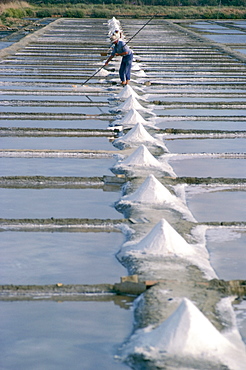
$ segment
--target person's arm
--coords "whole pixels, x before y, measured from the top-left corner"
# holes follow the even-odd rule
[[[111,54],[107,60],[106,59],[105,66],[108,65],[108,64],[113,58],[115,54],[113,55]]]
[[[121,53],[117,53],[114,55],[119,56],[123,56],[128,54],[128,52],[123,52]]]

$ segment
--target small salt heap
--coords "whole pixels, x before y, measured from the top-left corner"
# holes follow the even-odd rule
[[[160,256],[177,256],[181,257],[194,255],[195,251],[193,247],[185,241],[185,239],[164,219],[162,219],[141,241],[136,244],[131,245],[122,248],[117,257],[121,258],[122,256],[136,254],[140,254]]]
[[[134,124],[140,123],[144,125],[148,125],[148,121],[145,120],[138,111],[134,109],[130,109],[129,111],[122,119],[114,121],[112,124],[112,125],[119,124],[127,127],[136,125]]]
[[[173,366],[181,363],[184,367],[193,365],[192,368],[207,369],[207,368],[220,369],[225,366],[229,369],[234,370],[241,370],[245,367],[246,361],[245,352],[231,342],[212,325],[212,324],[194,304],[189,299],[184,298],[179,306],[170,317],[156,328],[148,327],[137,331],[132,336],[129,343],[125,346],[123,354],[125,358],[132,355],[142,356],[144,360],[161,361],[164,366],[166,361],[172,361]]]
[[[162,141],[154,138],[149,134],[141,123],[137,123],[126,135],[119,137],[113,141],[113,145],[120,148],[130,147],[137,146],[141,143],[146,145],[155,146],[161,147],[165,152],[168,152],[168,150]]]
[[[139,204],[151,206],[164,206],[175,210],[179,212],[189,221],[196,222],[192,214],[186,205],[182,201],[181,199],[176,196],[171,194],[169,190],[161,183],[157,180],[153,174],[150,174],[145,180],[139,188],[134,192],[128,195],[124,195],[118,202],[116,205],[118,208],[126,205]]]
[[[142,144],[130,155],[125,159],[116,164],[112,169],[116,172],[118,170],[124,171],[131,170],[133,171],[137,169],[156,169],[156,170],[170,173],[172,170],[172,175],[173,173],[172,169],[168,164],[165,168],[162,162],[161,164],[149,151],[146,146]]]
[[[121,30],[120,22],[114,17],[113,16],[111,20],[108,20],[109,35],[110,35],[116,30]]]
[[[96,74],[96,76],[103,77],[105,77],[109,75],[111,73],[103,68],[99,70]]]
[[[142,69],[139,63],[134,62],[133,61],[131,70],[134,71],[140,71]]]
[[[129,111],[130,109],[134,109],[142,111],[149,111],[141,105],[133,95],[130,95],[125,101],[116,108],[117,111]]]
[[[148,204],[147,203],[158,205],[165,203],[174,204],[181,202],[176,196],[171,194],[169,190],[159,181],[155,177],[152,173],[145,180],[142,184],[136,191],[131,194],[123,196],[121,202],[132,202]]]
[[[137,77],[147,77],[147,75],[144,70],[140,70],[138,71],[132,71],[132,74]]]
[[[130,96],[132,96],[136,98],[137,99],[141,99],[141,98],[134,90],[129,84],[127,84],[116,97],[119,99],[126,99]]]
[[[122,165],[131,166],[155,167],[160,168],[160,164],[158,160],[150,153],[146,146],[142,144],[142,145],[138,146],[140,147],[134,151],[131,155],[121,162]]]

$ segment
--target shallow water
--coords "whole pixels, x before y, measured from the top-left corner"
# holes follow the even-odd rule
[[[238,258],[238,256],[245,256],[246,234],[246,230],[234,228],[231,228],[214,228],[210,229],[206,232],[207,248],[209,252],[212,266],[216,273],[219,279],[230,280],[245,279],[246,263],[246,258]]]
[[[246,126],[246,121],[243,120],[238,122],[235,118],[233,121],[229,120],[230,121],[223,120],[225,121],[217,120],[196,120],[184,119],[180,120],[175,117],[172,119],[165,119],[157,121],[157,126],[162,129],[171,128],[187,130],[193,129],[194,130],[214,130],[237,131],[241,131],[245,130]]]
[[[0,320],[0,338],[1,352],[0,365],[2,369],[36,370],[51,369],[95,370],[96,368],[104,370],[112,369],[119,370],[129,368],[113,358],[118,348],[125,339],[131,329],[132,311],[121,307],[129,308],[131,304],[124,300],[117,302],[109,298],[108,301],[68,302],[0,302],[0,308],[2,320]]]
[[[69,158],[5,158],[0,158],[0,168],[1,166],[0,175],[3,176],[38,176],[36,175],[45,176],[63,176],[88,177],[110,175],[112,176],[112,172],[108,169],[115,164],[115,158],[95,158],[91,159]]]
[[[186,158],[178,160],[173,159],[169,160],[169,163],[172,167],[174,171],[178,176],[199,177],[209,177],[216,178],[220,177],[225,178],[245,178],[246,174],[245,159],[231,159],[219,158],[221,159],[213,158],[191,158],[186,160]]]
[[[66,284],[92,284],[109,283],[113,284],[120,281],[120,277],[126,275],[126,270],[118,261],[115,256],[124,240],[122,233],[108,232],[40,232],[21,232],[7,231],[1,233],[0,248],[0,280],[1,284],[30,285],[35,284],[40,285],[61,283]]]
[[[237,43],[238,44],[245,44],[245,34],[240,34],[240,32],[239,32],[236,34],[230,35],[229,32],[227,34],[217,35],[211,35],[205,34],[204,36],[209,39],[215,42],[222,43],[233,44]]]
[[[246,145],[246,139],[238,138],[228,139],[222,138],[224,139],[195,139],[185,139],[165,140],[165,143],[168,149],[171,153],[244,153]]]
[[[200,108],[198,109],[194,107],[195,108],[171,109],[161,109],[163,108],[153,110],[153,111],[156,115],[167,116],[177,116],[177,117],[181,116],[190,117],[190,116],[197,117],[211,117],[209,116],[219,117],[223,116],[234,117],[235,121],[237,120],[237,117],[245,117],[245,110],[243,109],[231,109],[227,108],[223,109],[215,109],[211,108],[205,109]]]
[[[193,194],[189,193],[187,196],[187,204],[190,210],[195,218],[198,222],[207,222],[211,221],[222,222],[234,222],[246,221],[246,192],[238,190],[236,191],[231,190],[223,191],[216,190],[214,191],[210,190],[210,192],[206,192],[202,193],[200,192]]]
[[[7,113],[5,112],[12,113],[21,113],[23,114],[28,113],[28,114],[32,113],[36,113],[43,114],[41,113],[50,114],[58,113],[61,114],[74,114],[93,115],[108,114],[110,109],[110,108],[103,106],[99,108],[92,107],[88,106],[62,106],[58,107],[46,106],[41,107],[37,106],[0,106],[0,112]]]
[[[107,137],[95,137],[90,137],[8,137],[0,138],[0,147],[3,149],[33,149],[68,150],[82,149],[99,150],[112,150],[112,144]],[[117,148],[113,149],[117,151]]]
[[[68,129],[68,127],[71,129],[106,129],[110,121],[101,119],[95,120],[97,119],[81,119],[69,120],[61,119],[53,120],[46,118],[48,119],[28,120],[23,119],[17,120],[13,119],[9,120],[5,119],[0,120],[1,127],[18,127],[41,128],[49,128]]]
[[[100,189],[15,189],[8,189],[0,188],[0,218],[71,218],[96,218],[108,219],[106,218],[116,219],[121,218],[120,213],[117,212],[113,206],[114,201],[119,200],[120,192],[107,192]]]

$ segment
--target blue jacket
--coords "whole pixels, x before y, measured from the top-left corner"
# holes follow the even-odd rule
[[[115,56],[116,52],[118,54],[124,53],[122,52],[126,52],[129,54],[125,55],[125,56],[129,55],[133,53],[132,51],[126,44],[123,40],[119,40],[118,43],[114,44],[114,47],[112,51],[111,56]]]

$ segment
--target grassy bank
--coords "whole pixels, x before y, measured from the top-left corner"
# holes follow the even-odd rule
[[[112,4],[108,5],[102,4],[86,4],[82,3],[72,5],[68,3],[66,5],[62,4],[58,6],[51,5],[49,6],[45,5],[41,6],[31,5],[24,1],[13,1],[15,0],[0,4],[0,23],[10,26],[19,20],[28,17],[42,18],[49,17],[58,17],[81,18],[87,17],[98,18],[106,18],[108,19],[114,16],[121,18],[125,17],[138,18],[150,17],[156,13],[160,17],[168,19],[246,19],[246,11],[245,7],[224,7],[206,6],[202,7],[194,6],[171,7],[159,6],[148,6],[126,5]]]
[[[204,19],[246,19],[246,10],[243,6],[239,8],[235,7],[180,7],[149,6],[118,5],[116,4],[107,5],[85,4],[78,4],[71,7],[66,6],[56,7],[43,7],[35,10],[37,16],[41,17],[45,16],[48,17],[52,16],[75,17],[79,18],[82,17],[111,18],[112,16],[121,17],[129,17],[136,18],[149,17],[155,14],[168,19],[195,19],[199,18]]]

